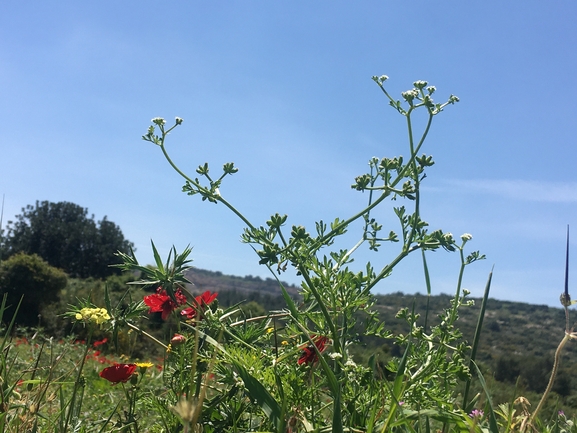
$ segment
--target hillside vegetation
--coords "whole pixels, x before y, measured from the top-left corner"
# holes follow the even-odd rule
[[[549,379],[555,351],[564,334],[565,317],[563,309],[539,305],[490,299],[486,310],[477,361],[493,387],[497,400],[506,401],[514,392],[514,388],[522,390],[529,396],[543,392]],[[284,304],[277,281],[271,278],[263,279],[251,276],[239,277],[193,268],[187,277],[195,284],[194,291],[218,291],[220,305],[229,306],[242,302],[248,311],[254,315],[283,308]],[[429,306],[428,325],[437,324],[437,315],[450,306],[451,296],[443,294],[429,297],[422,294],[406,294],[396,293],[375,295],[376,302],[373,308],[377,310],[386,327],[394,332],[408,332],[405,322],[395,318],[401,308],[408,307],[421,315],[420,326],[424,325],[428,302]],[[567,344],[562,354],[561,364],[554,389],[564,405],[577,409],[577,362],[577,344]],[[367,337],[359,337],[359,345],[350,349],[360,361],[366,361],[373,353],[382,360],[383,365],[393,356],[401,356],[401,351],[393,341]],[[459,326],[465,340],[472,341],[480,311],[480,299],[473,299],[476,305],[460,309]],[[297,298],[298,288],[287,284],[286,289]]]

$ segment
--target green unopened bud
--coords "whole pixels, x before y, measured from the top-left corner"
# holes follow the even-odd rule
[[[426,106],[432,108],[434,107],[434,103],[433,100],[429,94],[428,94],[424,96],[423,101]]]
[[[159,126],[161,126],[165,125],[166,121],[162,118],[158,117],[151,119],[151,122]]]
[[[452,94],[449,98],[448,103],[453,104],[460,101],[460,100],[457,96],[453,95]]]

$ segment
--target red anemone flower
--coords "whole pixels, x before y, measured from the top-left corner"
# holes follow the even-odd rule
[[[206,309],[206,307],[214,301],[217,297],[219,293],[211,293],[210,291],[206,291],[195,298],[193,307],[186,308],[181,311],[181,315],[185,315],[190,320],[194,319],[198,314],[201,319],[203,313]]]
[[[168,317],[178,306],[186,303],[186,298],[180,289],[177,289],[174,294],[177,301],[176,304],[165,290],[159,287],[155,293],[144,297],[144,303],[151,308],[149,308],[149,314],[157,312],[162,312],[162,320],[166,320]]]
[[[312,345],[309,345],[303,349],[303,352],[297,362],[298,365],[307,364],[315,364],[318,360],[318,356],[317,352]],[[313,340],[316,347],[321,354],[324,351],[329,340],[327,337],[321,336],[316,336]]]
[[[115,384],[122,382],[124,383],[127,382],[136,370],[138,366],[135,364],[115,364],[112,366],[106,368],[100,372],[100,377],[101,377]]]

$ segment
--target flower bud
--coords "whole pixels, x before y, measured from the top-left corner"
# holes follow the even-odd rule
[[[182,344],[186,341],[186,337],[180,334],[174,334],[174,335],[171,340],[170,343],[172,346],[177,346]]]
[[[415,81],[413,84],[417,89],[421,90],[426,87],[428,83],[427,82],[422,80],[417,80],[419,81]]]
[[[418,90],[416,89],[412,89],[401,93],[402,97],[408,102],[412,102],[417,96],[418,98]]]

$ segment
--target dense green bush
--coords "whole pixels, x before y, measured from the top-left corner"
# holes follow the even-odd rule
[[[44,307],[58,300],[59,292],[67,285],[67,276],[63,271],[51,266],[36,254],[30,255],[19,253],[12,256],[7,260],[2,262],[0,266],[0,296],[7,295],[7,304],[12,307],[8,312],[9,318],[22,298],[22,302],[16,318],[18,324],[25,326],[33,326],[38,324],[39,317]]]

